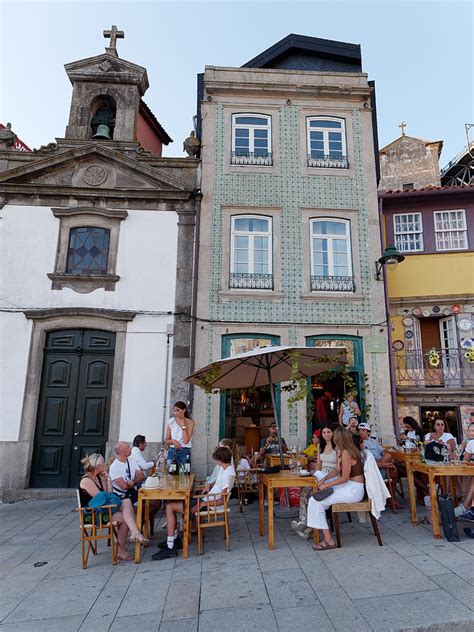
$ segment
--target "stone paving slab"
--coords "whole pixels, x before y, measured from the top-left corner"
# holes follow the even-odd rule
[[[188,561],[179,557],[157,562],[151,559],[157,543],[165,538],[160,515],[154,540],[142,552],[142,564],[121,562],[116,566],[111,566],[110,551],[104,544],[99,545],[99,555],[91,556],[88,570],[82,570],[77,514],[74,510],[74,500],[64,498],[0,505],[0,632],[102,632],[135,629],[145,632],[255,632],[309,630],[347,632],[394,630],[407,630],[419,632],[472,631],[474,627],[474,541],[465,537],[460,523],[461,543],[451,543],[434,539],[428,526],[412,527],[407,507],[395,515],[388,509],[379,523],[384,546],[378,546],[369,523],[360,523],[354,514],[352,523],[341,516],[342,549],[316,553],[311,546],[312,540],[305,541],[291,530],[290,520],[275,519],[275,548],[270,552],[267,537],[259,536],[258,505],[249,505],[240,514],[233,500],[231,511],[231,551],[226,551],[223,529],[213,529],[205,536],[203,556],[198,556],[196,538],[190,544]]]

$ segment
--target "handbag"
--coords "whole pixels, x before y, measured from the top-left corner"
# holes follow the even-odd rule
[[[440,509],[441,522],[444,534],[446,538],[449,542],[459,542],[460,540],[455,517],[452,501],[450,495],[440,495],[438,499],[439,511]]]
[[[113,492],[101,491],[89,501],[88,506],[89,508],[99,510],[103,513],[108,513],[108,509],[100,509],[104,506],[111,505],[116,505],[112,509],[112,513],[119,511],[122,503],[121,499],[118,495]]]
[[[312,497],[317,501],[322,501],[329,497],[332,493],[333,495],[334,489],[330,487],[323,490],[321,490],[313,494]]]

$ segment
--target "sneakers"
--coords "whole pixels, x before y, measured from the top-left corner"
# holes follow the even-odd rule
[[[467,511],[466,507],[461,503],[456,507],[454,509],[454,513],[457,518]]]
[[[156,553],[152,555],[152,560],[157,561],[177,557],[177,549],[178,548],[174,547],[170,549],[166,547],[166,548],[160,550]]]
[[[470,538],[474,538],[474,529],[472,528],[467,528],[467,527],[463,529],[465,535]]]
[[[178,550],[182,550],[183,546],[181,538],[179,536],[175,539],[174,544],[174,549]],[[167,548],[167,540],[165,540],[157,544],[159,549],[163,550]]]
[[[458,516],[461,520],[463,520],[474,523],[474,508],[472,507],[466,511]]]

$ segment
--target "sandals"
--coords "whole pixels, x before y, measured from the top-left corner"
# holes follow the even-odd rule
[[[326,541],[321,542],[321,543],[312,545],[312,548],[317,551],[321,551],[326,550],[338,548],[336,543],[332,544],[328,544]]]
[[[149,543],[150,541],[149,539],[144,537],[140,532],[129,538],[130,542],[145,544]]]
[[[126,552],[119,551],[117,555],[117,559],[119,560],[126,561],[132,561],[134,560],[134,556],[129,553],[125,551]]]

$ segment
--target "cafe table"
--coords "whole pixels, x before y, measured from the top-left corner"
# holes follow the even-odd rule
[[[412,522],[415,526],[419,524],[417,517],[416,504],[416,498],[414,480],[414,472],[422,473],[428,476],[432,511],[432,520],[433,536],[438,539],[441,537],[439,523],[439,514],[435,483],[435,478],[446,478],[451,477],[451,493],[456,501],[456,483],[455,476],[470,476],[474,475],[474,466],[469,464],[458,461],[451,461],[447,464],[441,463],[427,463],[420,460],[412,459],[408,459],[406,463],[407,467],[407,475],[410,509]]]
[[[183,476],[166,476],[159,478],[160,484],[160,488],[148,489],[143,487],[139,488],[137,508],[137,526],[141,532],[143,527],[143,534],[147,539],[149,524],[149,501],[154,500],[167,500],[182,501],[184,505],[183,520],[184,524],[183,543],[183,559],[186,559],[188,555],[189,529],[189,523],[190,503],[194,480],[194,474]],[[140,549],[141,545],[138,541],[135,545],[135,563],[140,563]]]
[[[283,457],[285,466],[289,465],[290,460],[297,461],[301,468],[306,469],[308,465],[308,459],[306,455],[296,454],[290,454],[286,453]],[[280,458],[280,454],[270,454],[266,456],[266,463],[267,467],[273,467],[281,465]]]
[[[259,477],[259,505],[260,535],[265,536],[265,508],[264,504],[265,496],[265,490],[268,503],[268,545],[269,549],[274,549],[274,494],[273,490],[277,488],[294,487],[313,487],[316,492],[319,483],[314,476],[308,476],[304,477],[289,471],[285,470],[274,474],[268,474],[262,473]],[[319,539],[318,530],[314,528],[314,543],[318,543]]]

